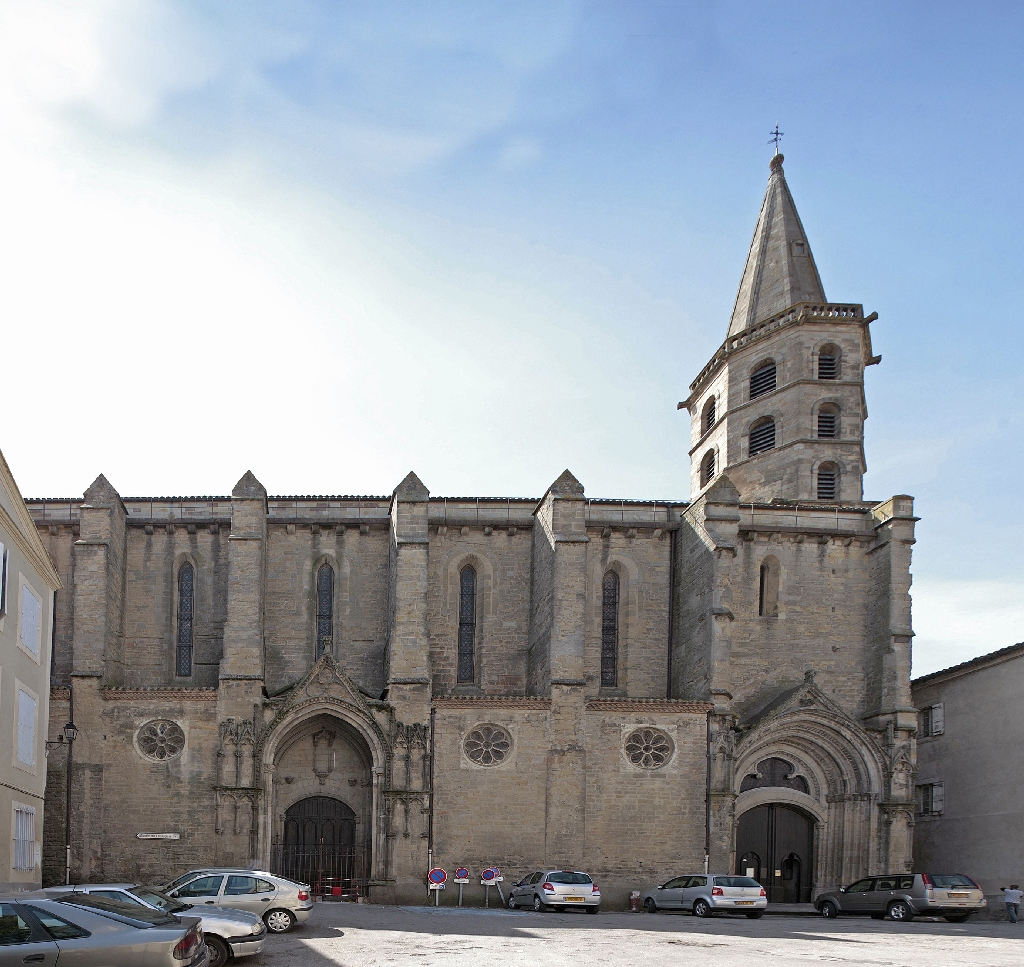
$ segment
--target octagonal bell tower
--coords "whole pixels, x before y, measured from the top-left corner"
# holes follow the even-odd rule
[[[783,173],[783,156],[777,153],[771,162],[768,184],[740,284],[725,341],[691,385],[689,397],[678,406],[688,410],[691,420],[691,499],[725,472],[739,491],[741,502],[762,502],[777,499],[805,502],[848,503],[863,500],[862,480],[866,467],[862,428],[867,415],[863,378],[864,368],[881,360],[872,354],[869,325],[878,315],[864,317],[862,305],[828,303],[801,221]]]

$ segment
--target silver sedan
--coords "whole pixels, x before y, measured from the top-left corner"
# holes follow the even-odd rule
[[[757,919],[763,915],[767,905],[766,892],[759,882],[749,877],[732,875],[702,874],[676,876],[660,886],[649,889],[642,895],[642,903],[647,912],[654,913],[660,910],[687,910],[700,917],[709,917],[718,912],[744,913],[748,918]]]
[[[589,874],[582,871],[540,871],[528,875],[512,887],[508,901],[508,908],[529,907],[539,912],[552,909],[563,910],[579,907],[591,914],[597,914],[601,900],[600,890]]]

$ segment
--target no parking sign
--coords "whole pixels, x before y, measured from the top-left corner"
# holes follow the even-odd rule
[[[428,872],[429,888],[433,890],[439,890],[444,889],[444,885],[447,878],[447,874],[445,870],[440,868],[433,868]]]

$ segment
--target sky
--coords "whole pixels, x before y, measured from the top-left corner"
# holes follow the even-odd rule
[[[1021,122],[1024,10],[1022,3],[659,2],[348,3],[330,2],[7,2],[0,2],[0,353],[7,414],[0,445],[26,497],[79,496],[101,471],[123,496],[224,494],[250,468],[272,494],[387,494],[413,469],[435,495],[538,496],[568,466],[593,498],[688,498],[688,417],[675,406],[723,338],[768,175],[768,133],[779,122],[787,173],[829,300],[864,303],[881,365],[867,370],[866,499],[912,493],[920,518],[914,555],[915,675],[1024,640],[1024,519],[1010,500],[1024,475]]]

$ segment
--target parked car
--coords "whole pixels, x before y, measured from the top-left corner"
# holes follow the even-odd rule
[[[59,961],[87,967],[208,967],[209,956],[198,917],[180,917],[142,907],[132,907],[116,901],[70,894],[57,898],[37,892],[0,897],[0,967],[29,963],[52,967]]]
[[[72,893],[84,893],[175,914],[184,914],[191,910],[202,918],[202,928],[207,945],[210,949],[210,967],[222,967],[229,959],[259,954],[267,936],[267,929],[259,914],[235,909],[207,905],[195,910],[194,905],[168,896],[154,889],[130,883],[112,884],[87,884],[46,888],[43,892],[49,895]]]
[[[190,903],[198,908],[204,905],[213,905],[255,913],[261,916],[270,932],[281,933],[290,930],[295,924],[305,922],[309,917],[313,904],[309,885],[299,883],[267,872],[233,868],[194,870],[177,878],[160,891],[170,896]]]
[[[841,914],[868,914],[875,919],[883,919],[887,914],[893,921],[909,921],[916,915],[943,916],[947,921],[961,923],[988,905],[983,893],[974,880],[963,874],[920,874],[889,874],[865,878],[837,891],[825,893],[816,898],[815,905],[824,918],[833,918]]]
[[[649,889],[642,895],[642,904],[648,913],[655,913],[659,910],[690,910],[695,916],[709,917],[718,912],[744,913],[749,919],[758,919],[763,916],[767,905],[766,891],[757,880],[745,876],[701,873],[678,876],[657,887]]]
[[[598,914],[601,898],[599,887],[587,873],[576,871],[538,871],[525,877],[512,887],[508,899],[509,909],[516,909],[521,906],[531,907],[539,912],[551,909],[562,910],[580,906],[590,914]]]

